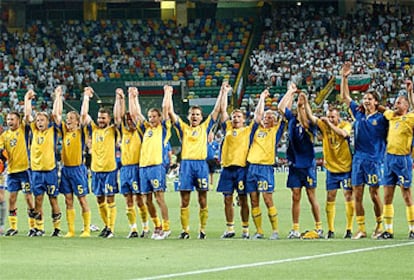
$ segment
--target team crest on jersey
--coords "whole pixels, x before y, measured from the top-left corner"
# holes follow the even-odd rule
[[[76,133],[72,133],[72,138],[76,138]]]
[[[193,132],[192,130],[192,136],[194,137],[198,136],[198,131],[194,130]]]
[[[406,116],[403,116],[402,119],[402,121],[405,121],[406,120]]]
[[[151,130],[149,130],[147,135],[149,136],[147,137],[152,137],[153,135],[153,131]]]
[[[130,144],[130,139],[129,138],[125,140],[125,144]]]
[[[373,120],[372,125],[376,126],[378,124],[376,120]]]
[[[11,147],[15,147],[17,144],[17,138],[13,138],[12,140],[11,138],[9,143]]]
[[[71,142],[70,143],[70,139],[66,139],[66,146],[69,146]]]
[[[103,142],[104,140],[104,136],[100,135],[97,135],[96,140],[98,142]]]
[[[260,138],[263,138],[267,136],[267,132],[265,131],[259,131],[257,136]]]
[[[235,130],[233,130],[232,135],[232,136],[236,137],[234,136],[237,136],[237,131]]]

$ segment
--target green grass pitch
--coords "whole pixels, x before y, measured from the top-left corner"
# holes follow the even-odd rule
[[[364,240],[342,240],[345,225],[344,200],[341,191],[337,195],[336,239],[328,240],[288,240],[286,237],[291,227],[290,192],[285,186],[288,173],[276,173],[276,190],[274,194],[274,200],[279,213],[280,240],[244,240],[240,239],[241,229],[237,206],[236,210],[235,225],[237,238],[230,240],[219,239],[225,228],[225,224],[222,195],[213,191],[208,194],[209,215],[206,240],[197,240],[198,220],[198,207],[196,194],[192,195],[190,210],[191,240],[177,240],[180,231],[179,208],[179,194],[173,191],[172,181],[168,182],[169,190],[166,194],[172,232],[170,239],[157,241],[148,239],[126,239],[129,230],[125,213],[125,203],[122,195],[117,195],[117,206],[118,212],[115,231],[115,238],[109,239],[98,238],[95,231],[89,239],[73,238],[69,239],[49,237],[51,230],[50,208],[46,197],[44,203],[46,235],[40,238],[29,238],[25,236],[27,231],[27,222],[23,197],[19,194],[19,234],[14,237],[0,237],[0,279],[196,279],[404,279],[414,279],[412,260],[414,255],[414,242],[408,239],[408,229],[405,214],[405,206],[398,189],[395,195],[395,239],[383,241],[368,238]],[[314,224],[306,194],[303,190],[300,219],[301,231],[314,228]],[[323,225],[326,232],[324,173],[320,172],[317,195],[320,203]],[[366,214],[367,229],[369,233],[375,226],[372,204],[366,191],[364,202]],[[92,211],[92,223],[102,227],[94,196],[89,194],[88,198]],[[263,201],[261,203],[265,236],[269,237],[271,231]],[[80,206],[76,203],[76,229],[79,236],[81,228]],[[65,213],[63,196],[60,196],[61,213]],[[66,231],[66,221],[64,216],[62,222],[62,232]],[[254,223],[250,221],[250,233],[254,234]]]

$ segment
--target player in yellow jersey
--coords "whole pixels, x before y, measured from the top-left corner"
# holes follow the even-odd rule
[[[270,110],[264,111],[265,99],[269,96],[269,92],[266,88],[261,94],[255,112],[254,123],[252,127],[250,148],[248,152],[247,161],[249,165],[247,173],[246,186],[246,192],[250,195],[251,205],[251,210],[254,223],[256,227],[256,232],[252,239],[264,239],[264,232],[262,226],[262,216],[259,202],[261,193],[267,209],[269,219],[271,224],[272,233],[268,239],[275,240],[279,239],[278,214],[276,207],[273,200],[273,193],[275,188],[274,173],[273,165],[275,164],[277,144],[281,137],[284,130],[284,123],[277,118],[276,112]]]
[[[378,237],[378,239],[392,239],[394,236],[393,223],[394,213],[393,200],[396,185],[400,187],[403,199],[406,205],[406,216],[409,228],[409,239],[414,239],[414,208],[411,191],[412,183],[412,169],[411,146],[413,140],[414,120],[414,111],[408,112],[413,100],[413,85],[412,81],[406,81],[408,96],[401,96],[397,97],[394,106],[394,110],[386,110],[384,113],[385,118],[389,120],[389,127],[387,139],[387,152],[385,161],[384,178],[384,208],[383,212],[384,220],[384,231]]]
[[[93,89],[87,86],[84,90],[84,94],[81,112],[81,124],[86,125],[92,133],[91,138],[91,155],[92,185],[92,189],[97,199],[100,214],[104,227],[99,236],[106,238],[112,238],[114,235],[114,228],[117,212],[115,200],[115,194],[118,193],[117,172],[117,166],[115,154],[118,131],[115,126],[111,124],[111,115],[110,111],[104,108],[99,109],[98,114],[97,125],[88,114],[89,110],[89,102],[93,95]]]
[[[25,96],[25,119],[30,125],[32,136],[30,148],[30,163],[32,174],[32,187],[35,198],[35,214],[36,232],[35,236],[44,236],[43,207],[43,201],[45,192],[48,195],[52,211],[52,217],[54,230],[51,236],[55,237],[60,236],[60,230],[61,212],[58,203],[57,197],[59,193],[56,154],[57,147],[58,129],[55,123],[50,120],[47,112],[38,112],[33,119],[32,112],[32,101],[35,97],[35,91],[29,90]]]
[[[336,198],[337,190],[342,188],[345,200],[346,220],[346,230],[344,238],[352,238],[352,228],[354,213],[354,203],[352,195],[351,174],[352,156],[350,146],[350,138],[352,126],[349,122],[340,119],[339,112],[336,108],[332,108],[328,109],[326,116],[318,118],[313,115],[310,106],[305,106],[306,112],[309,119],[318,126],[322,134],[322,138],[324,161],[324,165],[326,169],[326,187],[327,191],[326,206],[326,211],[328,227],[328,232],[326,238],[330,239],[335,237],[334,223],[336,212],[335,202]]]
[[[143,133],[140,157],[139,161],[140,165],[139,169],[140,187],[140,191],[145,195],[148,211],[154,224],[154,232],[151,238],[157,240],[161,240],[170,236],[171,232],[168,212],[168,208],[165,201],[164,194],[166,190],[166,178],[165,159],[168,158],[167,153],[168,142],[171,136],[171,123],[168,117],[168,104],[165,100],[171,98],[173,87],[165,85],[164,88],[164,100],[162,105],[163,109],[162,114],[158,109],[152,108],[147,111],[148,120],[147,122],[142,114],[138,99],[138,90],[131,91],[129,97],[129,106],[131,115],[134,121],[140,124],[140,129]],[[157,211],[153,202],[154,196],[160,209],[162,221],[158,218]]]
[[[234,217],[233,194],[236,190],[239,200],[241,221],[242,227],[242,239],[249,239],[249,209],[246,190],[245,186],[247,169],[247,157],[250,139],[251,126],[245,126],[245,115],[240,109],[235,109],[231,114],[231,120],[227,112],[228,96],[232,89],[227,82],[222,84],[221,90],[225,92],[221,95],[220,107],[222,128],[224,135],[224,139],[222,144],[221,157],[221,161],[223,168],[218,182],[217,191],[223,193],[224,201],[224,208],[227,230],[223,233],[222,238],[232,238],[235,236],[234,223]]]
[[[181,199],[181,221],[182,231],[179,237],[181,239],[187,239],[190,237],[189,232],[189,221],[190,217],[189,208],[191,193],[195,188],[198,193],[200,227],[198,239],[206,239],[205,229],[208,217],[207,198],[207,192],[209,189],[209,185],[208,181],[209,175],[208,165],[206,161],[207,155],[207,140],[208,134],[217,120],[220,109],[220,101],[223,91],[220,91],[219,97],[217,98],[214,109],[207,119],[203,123],[203,117],[202,108],[198,106],[193,106],[189,109],[188,116],[189,124],[186,123],[174,113],[172,98],[168,101],[169,115],[176,129],[182,145],[181,161],[179,179],[179,188]]]
[[[8,157],[6,187],[9,194],[8,203],[9,215],[8,219],[10,228],[6,231],[5,236],[12,236],[18,233],[17,223],[18,225],[17,206],[17,200],[18,192],[21,190],[25,196],[27,208],[29,227],[28,236],[33,236],[36,232],[34,229],[35,225],[34,216],[34,205],[31,187],[31,181],[29,167],[28,147],[30,130],[28,126],[26,126],[24,121],[21,121],[21,115],[17,112],[9,112],[6,119],[8,129],[0,135],[0,151],[2,150],[6,152]]]
[[[63,100],[62,95],[63,93],[61,87],[57,87],[55,91],[55,104],[53,108],[53,117],[60,130],[62,138],[62,160],[63,166],[61,170],[61,175],[59,188],[59,192],[63,193],[65,197],[66,211],[66,215],[68,227],[68,232],[64,237],[75,237],[75,212],[73,199],[74,195],[78,198],[82,210],[83,226],[83,230],[80,237],[90,237],[90,230],[91,214],[86,197],[89,192],[87,169],[84,164],[83,152],[86,144],[87,133],[84,127],[80,125],[80,115],[75,111],[71,111],[66,114],[66,120],[62,121]]]
[[[127,238],[148,237],[149,235],[148,218],[148,211],[139,188],[139,160],[141,148],[141,137],[135,124],[132,119],[130,113],[125,113],[125,96],[123,90],[119,88],[116,91],[116,98],[114,108],[114,121],[121,133],[121,157],[120,180],[120,193],[124,195],[126,203],[126,213],[130,227],[130,231]],[[138,207],[143,229],[141,235],[139,235],[137,229],[135,203]],[[128,92],[137,92],[137,88],[133,87],[129,87]]]

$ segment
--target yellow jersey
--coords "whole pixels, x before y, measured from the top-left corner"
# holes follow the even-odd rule
[[[335,173],[343,173],[351,171],[352,161],[352,156],[349,142],[349,138],[345,138],[339,135],[334,131],[322,120],[318,119],[317,124],[322,134],[323,153],[324,159],[324,164],[328,171]],[[351,133],[352,127],[351,123],[346,121],[342,121],[338,124],[338,128],[346,131],[349,136]]]
[[[10,129],[3,132],[0,136],[0,149],[5,149],[8,154],[8,167],[7,169],[9,174],[21,172],[26,170],[29,168],[28,145],[29,141],[30,127],[25,125],[22,121],[20,125],[15,131],[10,130]]]
[[[210,114],[207,119],[199,125],[195,127],[192,127],[184,122],[180,117],[175,125],[177,132],[182,144],[182,160],[206,160],[207,156],[207,147],[208,143],[207,139],[208,134],[212,127],[214,123]]]
[[[230,120],[223,123],[224,131],[224,138],[222,146],[221,157],[221,162],[224,167],[232,166],[236,166],[245,167],[249,150],[250,140],[250,135],[252,130],[253,122],[248,126],[243,127],[239,128],[233,128]]]
[[[122,122],[121,127],[121,134],[122,138],[121,143],[121,161],[122,165],[137,165],[140,159],[141,143],[141,138],[139,134],[137,128],[132,131],[128,130]]]
[[[58,132],[53,122],[51,122],[46,130],[42,131],[38,130],[34,121],[30,125],[32,133],[32,138],[30,148],[30,166],[33,171],[50,171],[56,168],[56,151]]]
[[[167,144],[171,136],[171,120],[166,120],[156,127],[151,127],[148,122],[144,122],[141,126],[141,130],[144,132],[141,146],[141,150],[139,164],[140,162],[140,167],[144,167],[158,165],[163,164],[164,154],[166,151]]]
[[[384,117],[389,121],[389,128],[387,138],[387,148],[386,146],[387,153],[395,155],[410,155],[413,141],[414,117],[414,112],[410,112],[402,116],[395,116],[394,111],[390,110],[386,110],[384,113]]]
[[[99,128],[93,121],[90,126],[92,133],[91,156],[91,170],[94,172],[109,172],[113,171],[117,169],[116,158],[115,151],[116,153],[116,142],[118,131],[113,125],[111,125],[105,128]]]
[[[65,122],[62,122],[61,128],[62,136],[62,150],[61,155],[62,161],[64,166],[80,166],[83,162],[83,153],[85,146],[85,137],[86,133],[85,128],[79,128],[73,131],[68,131]]]
[[[276,152],[277,148],[277,144],[283,132],[284,128],[284,122],[279,121],[276,125],[270,128],[266,128],[256,123],[253,124],[252,134],[254,133],[251,144],[249,152],[248,151],[247,161],[252,164],[269,165],[275,164]]]

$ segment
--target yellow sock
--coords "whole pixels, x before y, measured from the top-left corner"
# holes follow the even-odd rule
[[[75,234],[75,218],[76,212],[75,214],[75,209],[67,209],[66,212],[66,216],[68,227],[68,234],[66,235],[70,236],[68,235],[74,236]]]
[[[35,222],[35,227],[39,230],[45,231],[44,230],[44,224],[43,219],[36,219]]]
[[[61,213],[58,213],[57,216],[52,218],[53,223],[53,227],[56,229],[60,229],[61,227]]]
[[[409,227],[410,231],[414,231],[414,205],[411,205],[406,207],[406,214],[407,220]]]
[[[382,215],[377,217],[376,216],[376,221],[377,225],[376,226],[376,230],[381,231],[379,232],[383,231],[383,217]]]
[[[28,219],[28,224],[30,229],[34,228],[35,226],[35,219],[30,217]]]
[[[91,215],[91,212],[89,211],[82,213],[83,223],[83,231],[82,235],[85,236],[89,236],[90,234]]]
[[[108,210],[107,203],[105,202],[98,204],[99,210],[99,212],[102,220],[105,226],[109,227],[108,220]]]
[[[300,226],[299,228],[299,223],[295,223],[294,222],[293,227],[292,229],[297,232],[299,232]]]
[[[188,233],[189,231],[189,223],[190,215],[189,208],[187,207],[185,208],[181,208],[180,214],[180,218],[182,227],[182,230]]]
[[[353,220],[354,216],[355,206],[354,201],[348,201],[350,202],[345,202],[346,218],[346,229],[351,231],[352,233],[353,224]]]
[[[230,232],[234,232],[234,222],[230,221],[227,221],[226,226],[227,226],[227,230],[225,231]]]
[[[126,213],[128,220],[129,225],[131,229],[131,231],[137,231],[136,218],[136,216],[135,207],[127,207],[126,209]]]
[[[138,211],[141,219],[142,227],[143,225],[143,230],[145,231],[149,230],[148,223],[148,218],[149,216],[147,207],[144,204],[141,208],[140,206]]]
[[[394,208],[392,204],[385,204],[383,210],[384,221],[384,225],[385,231],[386,231],[392,234],[393,232],[393,222],[394,212]]]
[[[251,213],[252,211],[252,216],[254,223],[256,227],[256,232],[259,234],[263,234],[262,223],[262,216],[260,207],[254,207],[256,208],[252,208]]]
[[[277,210],[275,206],[273,206],[268,209],[268,215],[271,225],[273,232],[278,232],[278,214]]]
[[[334,224],[336,211],[336,205],[335,201],[332,202],[326,201],[326,212],[327,218],[328,230],[332,232],[335,232]]]
[[[317,230],[322,229],[322,222],[318,221],[320,222],[315,222],[315,229]]]
[[[114,228],[116,220],[117,212],[117,210],[115,202],[111,202],[113,203],[108,203],[108,225],[112,232],[114,232]]]
[[[160,228],[162,226],[161,223],[160,219],[157,217],[153,217],[155,218],[151,218],[153,222],[155,228]]]
[[[17,226],[18,218],[17,216],[8,216],[9,225],[11,229],[16,230],[17,230]]]
[[[207,207],[203,209],[200,209],[199,212],[200,227],[200,231],[202,232],[205,232],[206,224],[207,224],[208,214],[208,207]]]
[[[163,220],[162,223],[162,230],[165,231],[169,231],[170,229],[170,224],[169,220]]]
[[[366,232],[365,221],[365,216],[356,216],[356,221],[358,226],[358,230],[362,232]]]

